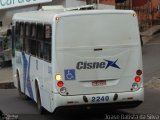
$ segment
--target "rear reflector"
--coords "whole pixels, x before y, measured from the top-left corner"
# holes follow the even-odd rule
[[[140,82],[141,78],[138,76],[135,77],[135,82]]]
[[[136,82],[132,84],[132,88],[130,89],[134,90],[137,90],[139,87],[138,82],[137,84]]]
[[[61,89],[60,87],[60,92],[62,93],[66,93],[67,90],[66,87],[62,87]]]

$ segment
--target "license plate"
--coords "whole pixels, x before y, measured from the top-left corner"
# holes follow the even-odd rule
[[[106,84],[106,80],[95,80],[97,81],[92,81],[92,86],[105,86]]]

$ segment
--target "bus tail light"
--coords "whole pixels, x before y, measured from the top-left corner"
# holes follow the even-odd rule
[[[64,84],[63,81],[58,81],[57,84],[58,87],[63,87]]]
[[[141,80],[142,70],[138,69],[136,72],[136,75],[134,79],[134,83],[132,85],[131,91],[133,91],[134,89],[134,91],[139,89],[140,87]]]
[[[142,69],[141,71],[140,69],[136,71],[136,73],[135,82],[138,83],[141,81],[141,77],[140,77],[142,74]]]
[[[140,76],[136,76],[135,78],[135,82],[139,83],[141,80]]]

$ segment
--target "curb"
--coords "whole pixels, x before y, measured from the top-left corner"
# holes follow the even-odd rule
[[[0,89],[14,89],[15,87],[14,88],[14,83],[12,82],[8,82],[4,83],[0,83]]]
[[[151,40],[154,36],[155,35],[159,33],[160,33],[160,25],[154,25],[156,26],[152,26],[151,28],[144,32],[141,32],[140,34],[142,37],[143,44],[145,44]]]
[[[160,32],[160,25],[155,25],[153,26],[146,31],[142,32],[141,33],[142,37],[143,36],[149,37],[152,36],[157,33]]]
[[[143,36],[142,39],[144,45],[148,42],[154,37],[152,36]]]

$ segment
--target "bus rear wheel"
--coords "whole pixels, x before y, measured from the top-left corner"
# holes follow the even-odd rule
[[[26,100],[29,100],[29,97],[22,92],[21,89],[20,78],[18,73],[17,72],[17,76],[18,88],[18,92],[20,97]]]
[[[37,104],[37,108],[40,114],[44,114],[44,108],[42,107],[41,100],[40,93],[37,81],[36,83],[36,92]]]
[[[24,96],[23,95],[23,93],[21,91],[20,78],[18,73],[17,72],[17,76],[18,88],[18,92],[20,97]]]

